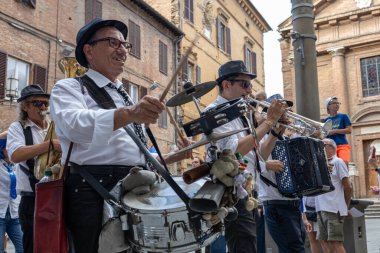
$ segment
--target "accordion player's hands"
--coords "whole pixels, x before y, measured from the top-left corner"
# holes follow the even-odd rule
[[[267,161],[266,162],[266,168],[267,170],[271,170],[277,173],[283,172],[284,170],[284,166],[282,162],[278,160],[269,160]]]

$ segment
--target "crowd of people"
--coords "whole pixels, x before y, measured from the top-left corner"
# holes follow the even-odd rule
[[[143,145],[148,145],[143,125],[154,124],[165,107],[164,103],[152,96],[146,95],[134,104],[118,78],[122,72],[132,45],[127,42],[128,27],[120,21],[95,19],[81,28],[77,34],[75,56],[80,65],[88,69],[83,77],[62,79],[55,84],[50,95],[37,84],[30,84],[22,90],[18,100],[19,116],[0,137],[0,253],[4,253],[4,234],[7,233],[17,252],[33,253],[34,235],[35,185],[38,181],[34,174],[35,158],[51,149],[62,152],[62,164],[69,158],[69,172],[65,182],[66,225],[70,235],[70,241],[76,253],[98,252],[98,242],[102,227],[103,204],[104,200],[82,175],[83,169],[92,175],[108,192],[136,166],[146,169],[151,167],[149,159],[126,131],[122,127],[131,124],[134,132]],[[225,221],[225,236],[218,239],[218,246],[215,242],[207,249],[212,253],[221,245],[231,253],[265,253],[265,224],[280,253],[305,252],[305,234],[310,238],[312,253],[320,252],[319,247],[326,253],[345,252],[343,245],[343,224],[348,212],[352,191],[347,167],[350,160],[350,149],[346,136],[350,131],[351,122],[346,114],[338,113],[339,103],[337,96],[326,99],[326,108],[330,116],[326,120],[333,120],[333,129],[323,141],[331,169],[331,180],[336,190],[314,197],[303,198],[283,196],[272,184],[276,184],[275,175],[285,169],[281,161],[271,159],[271,153],[278,139],[283,140],[285,127],[276,123],[285,117],[293,103],[282,99],[273,99],[263,118],[258,119],[250,109],[248,113],[214,129],[215,134],[238,129],[247,129],[218,141],[219,148],[241,154],[246,160],[246,169],[254,178],[253,196],[258,200],[258,207],[253,210],[247,210],[244,198],[239,199],[235,206],[238,212],[237,220]],[[209,110],[224,103],[240,98],[246,99],[253,97],[251,80],[256,78],[256,73],[250,73],[242,60],[232,60],[220,66],[217,80],[219,95],[205,110]],[[173,163],[190,157],[189,151],[179,154],[173,152],[163,156],[164,163]],[[51,123],[47,113],[48,109],[55,124],[56,139],[46,140],[47,131]],[[193,168],[210,161],[210,157],[194,157],[192,164]],[[266,92],[258,92],[255,98],[260,101],[267,101]],[[180,148],[190,145],[190,141],[178,143]]]

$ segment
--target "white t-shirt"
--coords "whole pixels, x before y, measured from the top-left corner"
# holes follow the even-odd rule
[[[345,200],[343,187],[342,180],[347,177],[349,177],[349,173],[348,169],[346,165],[342,159],[337,157],[338,156],[333,156],[332,160],[328,162],[334,165],[333,169],[330,175],[331,175],[332,184],[333,184],[336,190],[316,196],[316,211],[326,211],[334,213],[338,213],[339,212],[341,216],[346,216],[348,211],[347,206]]]
[[[10,197],[10,185],[11,183],[10,176],[7,169],[3,164],[4,160],[0,159],[0,218],[5,218],[7,208],[9,207],[10,214],[12,219],[18,218],[18,208],[20,200],[20,196],[18,195],[15,200]]]

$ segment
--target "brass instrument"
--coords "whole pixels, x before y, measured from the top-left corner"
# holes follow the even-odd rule
[[[62,170],[60,168],[61,152],[57,151],[50,147],[50,152],[47,152],[38,156],[35,163],[34,174],[37,179],[41,179],[44,175],[46,169],[49,168],[52,170],[55,180],[61,177]],[[87,70],[79,64],[74,57],[65,57],[59,60],[58,65],[61,71],[65,74],[65,78],[72,78],[82,76]],[[51,122],[47,133],[44,141],[49,141],[55,139],[57,139],[54,128],[55,126],[54,122]],[[45,116],[50,113],[47,111],[45,112],[41,112],[41,116]]]
[[[288,124],[278,122],[278,124],[283,126],[294,132],[295,132],[303,136],[307,136],[308,137],[317,134],[319,131],[321,138],[325,138],[332,129],[332,121],[330,120],[324,123],[321,123],[305,117],[301,115],[288,111],[287,111],[285,116],[293,120],[293,121]],[[269,108],[271,104],[265,101],[259,101],[255,99],[248,98],[247,102],[256,112],[258,106],[265,108]],[[258,112],[265,117],[266,117],[266,112]]]

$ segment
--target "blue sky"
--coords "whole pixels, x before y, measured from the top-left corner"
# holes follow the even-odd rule
[[[283,96],[282,76],[281,67],[281,55],[279,42],[278,40],[280,37],[277,31],[278,25],[291,15],[291,0],[250,0],[253,4],[269,24],[273,30],[264,34],[264,57],[265,79],[266,91],[269,96],[279,92]]]

